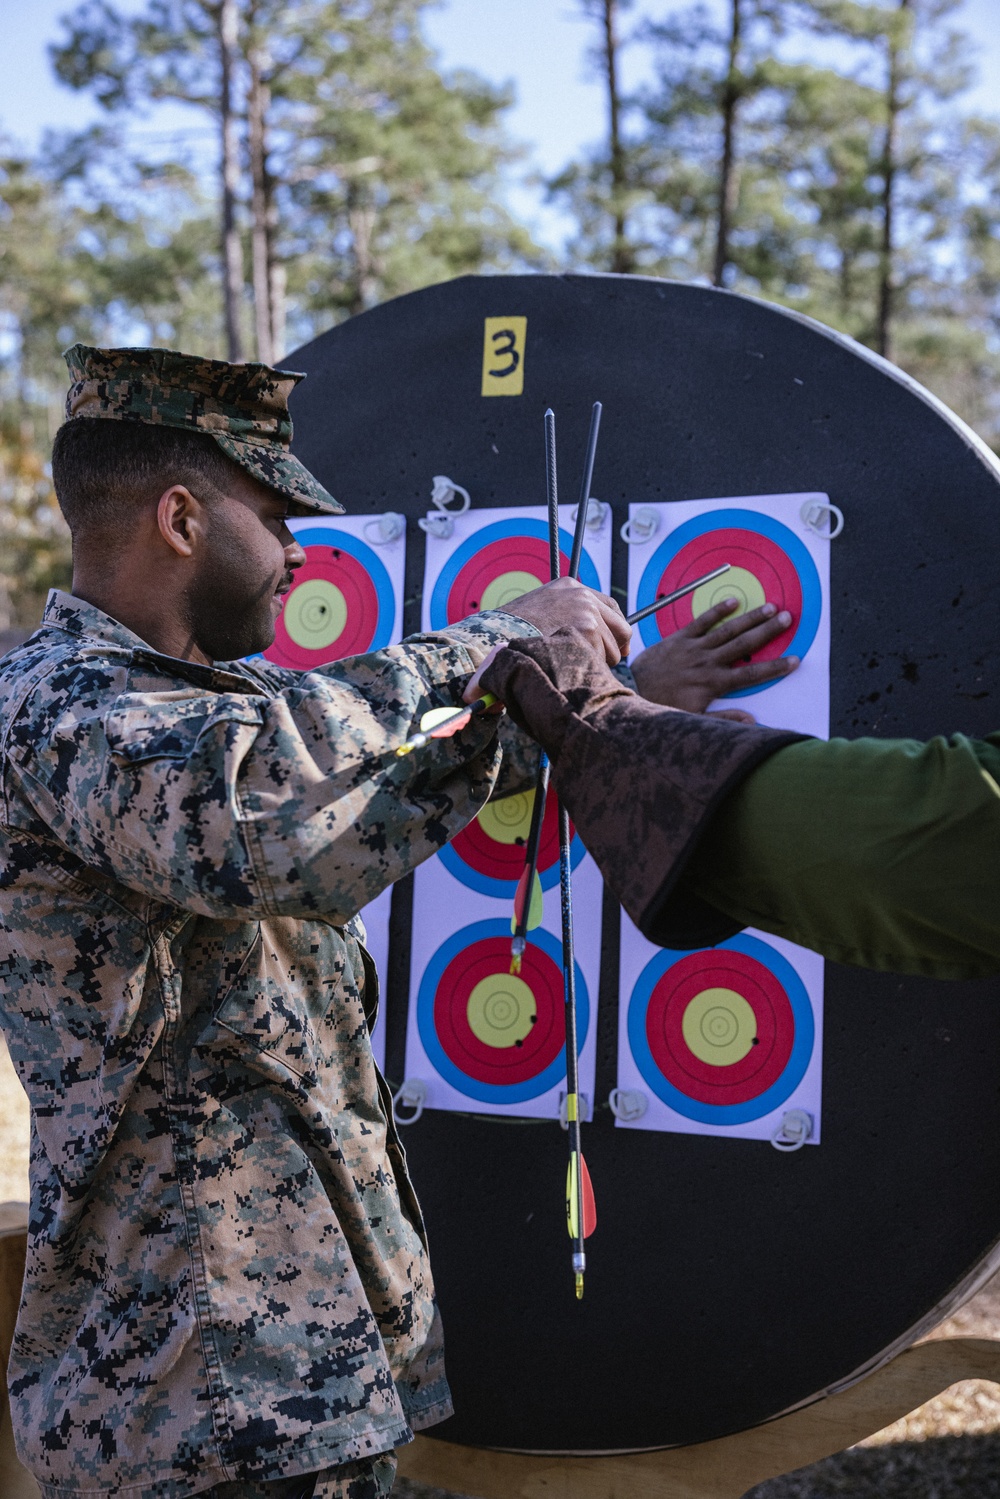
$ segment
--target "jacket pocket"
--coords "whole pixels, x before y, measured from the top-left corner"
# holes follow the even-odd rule
[[[309,1014],[298,999],[295,985],[286,971],[286,961],[275,951],[268,932],[259,926],[256,936],[239,969],[214,1012],[215,1024],[237,1042],[238,1060],[258,1071],[268,1060],[275,1061],[303,1081],[314,1078],[318,1057],[318,1042]]]
[[[259,701],[233,694],[192,694],[186,690],[153,694],[129,693],[120,695],[104,717],[104,728],[110,750],[117,759],[133,764],[154,759],[185,760],[192,754],[202,736],[216,727],[239,724],[259,726],[262,722],[262,711]]]

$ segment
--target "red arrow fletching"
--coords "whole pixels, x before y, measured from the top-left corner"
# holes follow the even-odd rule
[[[596,1204],[589,1171],[585,1159],[581,1153],[580,1157],[583,1215],[583,1238],[589,1238],[596,1228],[597,1224]]]

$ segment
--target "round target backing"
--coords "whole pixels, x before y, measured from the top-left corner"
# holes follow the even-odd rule
[[[656,550],[642,574],[637,592],[638,610],[727,562],[731,570],[639,623],[642,642],[648,646],[686,626],[710,608],[733,596],[739,603],[738,613],[746,613],[769,601],[792,616],[790,627],[755,654],[754,659],[767,660],[790,654],[803,658],[814,640],[820,620],[822,595],[818,572],[805,544],[787,526],[771,517],[741,508],[722,508],[680,524]],[[735,698],[763,691],[770,683],[727,694]]]
[[[684,953],[664,949],[648,962],[635,985],[628,1009],[628,1035],[633,1056],[645,1081],[657,1097],[681,1115],[703,1123],[732,1126],[763,1117],[784,1103],[802,1080],[812,1054],[815,1029],[810,1001],[803,981],[789,961],[763,940],[742,934],[710,949]]]
[[[531,517],[514,517],[485,525],[459,545],[442,568],[433,586],[429,608],[430,628],[440,629],[483,610],[505,608],[515,599],[550,580],[547,524]],[[580,579],[588,588],[601,588],[594,563],[584,548],[581,556]],[[567,575],[573,537],[560,528],[561,574]]]
[[[519,976],[510,975],[511,937],[509,920],[487,919],[464,927],[441,945],[425,968],[417,998],[417,1026],[426,1054],[443,1079],[471,1099],[498,1104],[523,1102],[545,1093],[565,1077],[565,1013],[561,944],[540,927],[530,934]],[[576,969],[578,1045],[583,1046],[589,1023],[589,997],[579,964]]]
[[[530,790],[487,803],[472,822],[439,851],[439,858],[451,874],[469,888],[496,898],[512,900],[525,866],[525,853],[534,799],[534,790]],[[559,880],[558,798],[551,789],[546,799],[539,853],[538,875],[543,891],[553,887]],[[571,864],[575,869],[586,852],[572,825]]]
[[[325,526],[297,530],[296,537],[306,554],[306,562],[296,572],[275,627],[275,639],[263,655],[279,666],[306,671],[339,659],[383,648],[391,642],[395,615],[395,601],[389,573],[373,549],[362,540],[337,527]]]
[[[595,1453],[698,1443],[755,1426],[857,1377],[915,1339],[1000,1263],[1000,1090],[1000,983],[996,976],[952,982],[826,964],[822,1144],[787,1156],[763,1141],[615,1126],[609,1110],[597,1107],[585,1144],[602,1220],[589,1257],[584,1313],[568,1288],[565,1231],[557,1197],[565,1180],[565,1137],[559,1129],[430,1108],[406,1136],[408,1160],[429,1226],[457,1413],[437,1434],[472,1447]],[[431,476],[446,470],[484,507],[542,497],[545,406],[555,408],[564,489],[574,497],[593,400],[605,402],[594,487],[614,510],[613,584],[624,590],[628,553],[616,538],[631,503],[680,503],[699,497],[826,492],[846,513],[844,533],[830,544],[831,733],[929,739],[948,726],[980,738],[997,729],[1000,646],[989,626],[1000,592],[988,545],[1000,500],[1000,463],[973,435],[901,371],[798,314],[723,290],[646,277],[531,275],[462,278],[385,303],[326,332],[288,360],[309,375],[291,395],[297,457],[358,514],[405,510],[418,548]],[[484,322],[505,312],[526,317],[519,398],[481,397]],[[615,1045],[598,1046],[596,1096],[604,1100],[617,1081]],[[395,962],[388,978],[388,1015],[407,1009],[406,963]],[[407,631],[420,629],[420,560],[413,546]],[[616,1006],[615,946],[606,948],[603,1002]],[[578,1379],[582,1359],[608,1371],[628,1367],[629,1379]],[[470,1228],[490,1249],[489,1274],[470,1248]],[[639,550],[651,556],[667,531]],[[550,1333],[540,1359],[538,1327]]]

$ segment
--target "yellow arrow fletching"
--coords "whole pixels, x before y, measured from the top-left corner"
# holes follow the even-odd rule
[[[570,1238],[576,1240],[579,1236],[578,1197],[577,1175],[578,1171],[578,1159],[575,1153],[570,1159],[567,1171],[566,1194],[567,1226]]]
[[[543,918],[543,892],[540,880],[536,872],[533,881],[525,931],[531,931],[540,926]],[[522,915],[523,905],[523,890],[527,875],[526,869],[521,877],[515,897],[514,912],[511,922],[511,934],[515,934]]]

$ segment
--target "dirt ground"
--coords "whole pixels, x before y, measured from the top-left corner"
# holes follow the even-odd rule
[[[853,1449],[786,1477],[768,1482],[753,1489],[747,1499],[1000,1499],[1000,1387],[983,1381],[966,1381]],[[28,1105],[0,1039],[0,1202],[28,1200]],[[1000,1338],[1000,1274],[954,1316],[938,1328],[933,1336],[976,1336]],[[452,1499],[439,1491],[400,1479],[393,1493],[400,1499]]]

